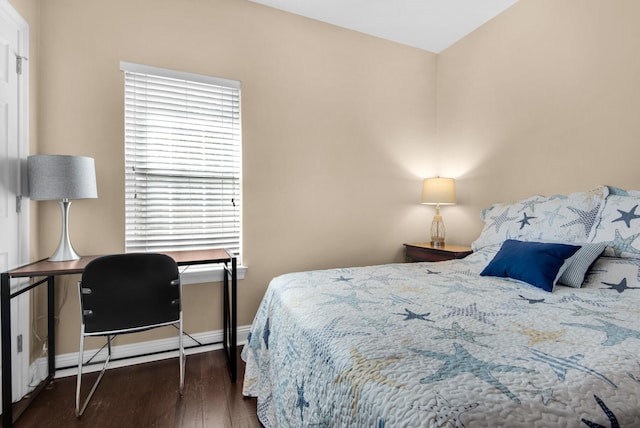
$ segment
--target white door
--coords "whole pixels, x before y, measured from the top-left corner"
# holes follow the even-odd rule
[[[22,57],[28,52],[28,25],[5,0],[0,0],[0,270],[5,271],[26,263],[28,256],[28,215],[26,207],[22,207],[21,198],[24,179],[23,163],[28,149],[27,128],[27,101],[28,69]],[[12,345],[12,366],[13,394],[14,401],[20,399],[27,393],[29,352],[29,294],[25,293],[11,301]],[[21,285],[14,280],[11,285],[14,290]]]

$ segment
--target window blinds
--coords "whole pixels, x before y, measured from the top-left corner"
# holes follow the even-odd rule
[[[241,143],[240,103],[240,82],[126,63],[120,63],[125,75],[125,196],[126,252],[134,252],[226,248],[238,256],[240,249]]]

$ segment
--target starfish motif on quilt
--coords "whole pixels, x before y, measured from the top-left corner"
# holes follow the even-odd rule
[[[574,323],[561,323],[564,325],[585,328],[604,332],[608,338],[601,344],[604,346],[613,346],[618,344],[629,338],[640,340],[640,331],[631,329],[611,323],[601,319],[596,320],[603,324],[602,326]]]
[[[576,219],[561,226],[561,227],[565,227],[580,224],[584,225],[585,233],[585,237],[588,236],[591,229],[596,219],[599,210],[600,204],[599,204],[589,211],[585,211],[574,207],[566,207],[572,212],[577,215]]]
[[[628,212],[626,212],[622,210],[618,209],[616,210],[620,213],[620,217],[611,221],[614,222],[622,221],[626,224],[627,228],[631,228],[631,221],[640,218],[640,215],[635,214],[636,209],[638,208],[638,204],[637,204]]]
[[[526,212],[524,212],[523,215],[523,219],[519,220],[518,223],[520,223],[520,230],[522,230],[523,229],[525,225],[531,225],[529,222],[529,220],[537,218],[538,217],[531,216],[527,216]]]
[[[613,413],[606,405],[598,396],[594,394],[594,398],[599,406],[603,411],[608,419],[610,423],[610,428],[620,428],[620,426],[615,415]],[[591,428],[607,428],[600,424],[582,418],[581,421],[587,425]]]
[[[604,381],[617,388],[615,384],[605,376],[588,367],[578,363],[585,355],[579,354],[568,357],[561,357],[543,352],[534,348],[528,348],[533,355],[533,357],[528,358],[532,361],[540,362],[548,365],[556,375],[559,380],[565,381],[567,371],[570,369],[576,370],[583,373],[591,375]]]
[[[594,317],[602,317],[611,319],[618,320],[618,319],[606,312],[596,311],[574,304],[574,308],[573,310],[566,308],[572,311],[571,316],[578,317],[587,316]]]
[[[486,227],[488,231],[491,227],[496,227],[496,233],[499,233],[501,226],[506,223],[510,222],[517,219],[517,217],[510,217],[508,216],[509,208],[507,208],[504,212],[497,216],[493,216],[489,217],[494,221]]]
[[[391,274],[384,274],[382,275],[370,275],[367,279],[369,280],[378,282],[386,285],[390,285],[390,282],[394,280],[390,278]]]
[[[489,320],[490,317],[509,316],[515,316],[511,313],[504,313],[488,312],[479,310],[476,303],[473,303],[465,307],[459,307],[446,305],[442,305],[452,310],[450,312],[442,316],[443,319],[447,318],[456,317],[468,317],[476,320],[485,324],[492,325],[496,325]]]
[[[353,280],[353,278],[349,278],[344,276],[345,275],[339,275],[341,276],[337,278],[333,278],[334,282],[348,282],[352,280]]]
[[[355,415],[362,390],[367,383],[372,382],[382,385],[386,385],[400,388],[405,386],[388,378],[382,374],[382,369],[400,360],[400,357],[393,357],[369,359],[365,358],[358,350],[352,347],[351,354],[352,365],[340,373],[334,381],[335,384],[345,383],[349,385],[351,393],[353,397],[352,406],[352,413]]]
[[[269,349],[269,345],[270,327],[270,318],[267,318],[265,324],[262,337],[264,342],[267,349]]]
[[[622,253],[640,254],[640,250],[639,250],[633,246],[633,242],[640,236],[640,233],[631,235],[625,238],[624,239],[617,228],[615,234],[614,240],[611,246],[613,247],[615,257],[620,257]]]
[[[257,413],[258,415],[262,414],[266,414],[268,410],[272,405],[273,399],[273,394],[271,393],[263,400],[257,400]]]
[[[627,373],[630,378],[637,383],[640,384],[640,371],[637,373],[639,373],[638,375],[634,374],[635,373],[629,372]],[[638,364],[638,365],[640,369],[640,361]]]
[[[610,289],[615,290],[619,293],[621,293],[625,291],[625,290],[636,289],[640,289],[640,287],[628,287],[627,284],[627,280],[628,279],[624,278],[618,283],[609,283],[603,282],[601,283],[610,287],[604,289]]]
[[[471,374],[494,387],[513,401],[520,404],[520,400],[503,384],[494,377],[491,372],[533,373],[534,371],[526,368],[484,361],[476,358],[472,355],[460,344],[454,342],[455,354],[447,354],[425,350],[411,349],[409,350],[426,357],[440,360],[444,363],[438,368],[434,374],[425,377],[420,380],[421,383],[428,384],[444,380],[451,379],[463,373],[467,373]]]
[[[344,318],[341,316],[331,320],[328,324],[324,326],[320,329],[311,330],[311,335],[315,338],[321,338],[325,342],[333,339],[346,337],[351,336],[368,336],[371,334],[366,332],[354,331],[352,327],[348,330],[338,330],[337,327],[338,323]]]
[[[453,405],[440,394],[436,390],[434,399],[430,400],[428,404],[424,405],[420,404],[412,404],[410,408],[426,413],[424,421],[429,421],[429,426],[436,428],[463,428],[465,427],[460,418],[462,414],[479,406],[479,403],[474,403],[456,406]]]
[[[310,404],[309,403],[304,397],[304,380],[303,378],[301,386],[296,383],[297,391],[297,395],[296,408],[299,408],[300,412],[300,419],[304,424],[304,417],[303,413],[305,408],[308,408]]]
[[[531,305],[541,303],[547,303],[545,298],[538,299],[528,298],[521,295],[518,295],[519,297],[520,298],[515,300],[522,300],[527,302]]]
[[[347,295],[340,295],[329,293],[323,293],[324,295],[332,297],[335,300],[324,302],[324,305],[331,305],[346,304],[356,309],[360,310],[360,304],[371,303],[378,303],[374,301],[364,300],[357,297],[357,293],[355,291]]]
[[[465,270],[452,272],[453,275],[460,275],[464,277],[468,277],[477,278],[477,272],[471,270],[471,269],[467,269]],[[457,276],[456,279],[458,279]]]
[[[386,329],[390,327],[388,319],[384,319],[381,317],[361,317],[361,323],[356,326],[366,328],[372,328],[376,331],[383,335],[387,335]]]
[[[440,331],[441,334],[437,336],[433,336],[433,339],[446,339],[453,340],[458,339],[481,346],[487,347],[487,345],[480,343],[475,340],[476,337],[480,337],[493,336],[493,334],[487,333],[475,332],[466,330],[460,326],[458,322],[454,321],[452,324],[451,328],[443,328],[439,327],[431,326],[430,327],[436,330]]]
[[[546,406],[552,401],[558,401],[553,396],[555,391],[551,388],[542,388],[538,387],[534,384],[531,382],[529,382],[529,385],[534,388],[533,394],[538,395],[539,395],[542,403]]]
[[[407,298],[403,296],[394,294],[391,294],[389,297],[390,300],[392,305],[401,304],[413,304],[415,300]],[[409,291],[413,291],[413,289],[409,289]]]
[[[359,292],[363,292],[367,294],[372,295],[376,294],[377,293],[371,291],[372,288],[375,292],[375,290],[379,290],[382,288],[379,286],[373,286],[370,284],[366,282],[362,281],[362,282],[354,284],[353,283],[349,283],[347,284],[351,289]]]
[[[300,349],[300,345],[296,339],[294,339],[289,335],[285,335],[284,340],[286,341],[285,345],[286,351],[282,361],[283,361],[283,365],[287,366],[288,365],[295,361],[297,361],[301,358]]]
[[[428,319],[430,312],[428,313],[420,314],[413,312],[407,308],[405,308],[405,313],[393,313],[396,315],[400,315],[405,316],[404,321],[412,320],[416,319],[431,322],[435,322],[432,320]]]
[[[334,417],[332,409],[328,410],[324,409],[318,402],[315,409],[316,422],[307,422],[304,426],[311,428],[331,428],[334,424]]]
[[[600,307],[607,307],[607,305],[601,302],[592,300],[585,299],[579,296],[574,293],[572,293],[568,296],[564,296],[558,300],[558,303],[574,302],[578,302],[591,305],[591,306]]]
[[[317,422],[311,423],[307,423],[304,425],[310,428],[331,428],[333,424],[332,422],[334,418],[331,416],[324,415],[320,415],[318,418]]]
[[[532,200],[525,201],[521,203],[522,207],[518,212],[521,212],[527,209],[531,210],[529,211],[535,212],[535,206],[540,203],[540,201],[536,199],[532,199]]]
[[[480,296],[484,294],[481,290],[480,292],[477,287],[472,287],[466,286],[463,282],[459,282],[461,283],[443,284],[442,283],[442,287],[447,289],[446,294],[451,294],[460,293],[468,295]]]
[[[557,218],[564,219],[567,217],[563,215],[558,212],[562,209],[562,206],[558,206],[555,210],[551,211],[544,211],[543,214],[544,214],[548,224],[551,227],[556,220]]]
[[[519,330],[507,330],[529,337],[528,344],[531,345],[536,345],[541,343],[550,342],[564,342],[559,340],[566,333],[566,329],[554,331],[546,331],[538,330],[515,323],[511,323],[519,328]]]

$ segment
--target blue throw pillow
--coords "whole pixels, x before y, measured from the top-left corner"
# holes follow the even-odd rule
[[[547,291],[551,292],[565,261],[576,253],[582,247],[572,245],[553,243],[530,242],[514,240],[506,240],[494,258],[484,269],[480,275],[501,277],[519,280]]]

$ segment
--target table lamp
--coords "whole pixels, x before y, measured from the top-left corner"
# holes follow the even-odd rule
[[[433,219],[431,227],[431,245],[434,247],[443,247],[445,244],[445,228],[443,220],[440,214],[440,205],[452,205],[456,204],[455,180],[452,178],[434,177],[436,178],[428,178],[423,181],[422,197],[421,204],[436,205],[436,213]]]
[[[34,155],[27,158],[27,171],[30,196],[31,200],[58,200],[62,215],[62,227],[60,241],[56,250],[48,261],[63,261],[76,260],[81,257],[74,251],[69,238],[68,223],[69,210],[71,203],[70,199],[76,199],[97,198],[97,191],[94,159],[89,157],[58,155]]]

